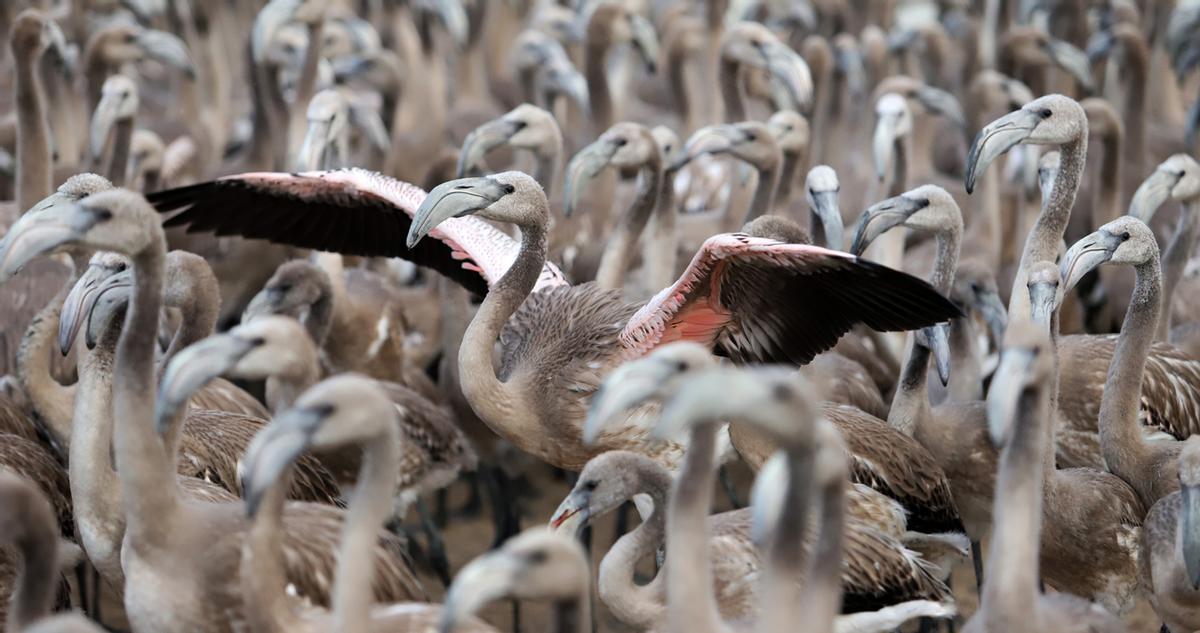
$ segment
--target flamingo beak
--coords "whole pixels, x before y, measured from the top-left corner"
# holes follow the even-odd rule
[[[438,633],[450,633],[489,602],[509,596],[509,587],[523,567],[510,553],[502,549],[487,553],[470,562],[457,573],[444,599],[441,616],[438,625]]]
[[[590,518],[590,491],[577,489],[571,492],[562,502],[554,512],[549,524],[551,529],[557,532],[566,533],[578,538],[586,527]]]
[[[138,45],[148,57],[183,73],[190,80],[194,80],[196,76],[195,68],[186,44],[178,37],[168,32],[156,30],[145,30],[140,33],[137,39]]]
[[[1172,190],[1179,181],[1182,175],[1181,173],[1163,169],[1157,169],[1137,189],[1130,203],[1129,215],[1135,217],[1144,222],[1149,223],[1157,211],[1171,196]]]
[[[996,370],[987,396],[986,411],[989,436],[994,447],[1001,448],[1007,441],[1011,433],[1019,400],[1024,388],[1025,376],[1034,359],[1034,353],[1030,349],[1018,347],[1009,347],[1002,352],[1000,362]]]
[[[311,428],[320,422],[314,419],[315,413],[308,409],[291,410],[278,416],[254,437],[247,449],[241,468],[241,485],[247,517],[252,518],[256,516],[268,491],[311,444]]]
[[[930,205],[927,198],[912,198],[902,195],[881,201],[865,210],[858,220],[849,253],[860,256],[872,242],[892,228],[903,225],[912,214]]]
[[[612,139],[602,135],[601,137],[578,152],[571,160],[567,167],[567,172],[564,188],[564,217],[572,217],[580,197],[588,182],[594,178],[606,167],[619,148]]]
[[[844,227],[839,205],[839,192],[835,190],[817,192],[810,190],[807,192],[808,202],[811,210],[819,222],[825,235],[826,247],[831,249],[840,251],[845,248],[843,232]]]
[[[1063,281],[1062,292],[1069,292],[1087,273],[1111,259],[1116,249],[1123,240],[1101,229],[1075,243],[1062,258],[1060,265],[1061,277]]]
[[[480,168],[484,155],[493,149],[507,143],[517,131],[523,128],[523,122],[511,120],[506,117],[502,117],[488,122],[478,127],[468,134],[459,153],[459,158],[456,168],[456,176],[460,178],[465,177],[468,173]]]
[[[1116,40],[1111,31],[1104,30],[1093,33],[1086,46],[1086,54],[1090,62],[1094,63],[1108,57],[1116,44]]]
[[[92,264],[78,279],[65,299],[60,313],[58,337],[58,345],[63,356],[67,355],[73,346],[79,330],[86,316],[90,314],[99,296],[102,282],[114,273],[113,269],[103,266]]]
[[[11,227],[0,243],[0,283],[5,281],[36,257],[54,252],[60,248],[69,246],[83,239],[88,230],[101,220],[105,211],[92,209],[74,202],[37,207],[21,216]]]
[[[498,201],[509,193],[504,184],[493,178],[484,177],[480,178],[465,178],[449,181],[434,188],[426,197],[418,208],[409,230],[406,243],[408,248],[413,248],[425,236],[447,219],[465,216],[480,212]]]
[[[943,386],[948,384],[951,365],[949,340],[949,326],[946,322],[920,330],[917,335],[919,343],[927,347],[931,352],[934,358],[936,371]]]
[[[726,125],[710,125],[702,128],[693,133],[679,153],[678,157],[670,169],[673,171],[677,171],[693,160],[704,154],[717,155],[730,152],[736,144],[733,127]]]
[[[432,8],[437,17],[441,21],[457,47],[461,49],[466,46],[470,35],[470,24],[465,8],[460,0],[441,0],[432,3]]]
[[[309,119],[305,135],[295,160],[296,171],[314,171],[326,168],[330,152],[326,151],[330,149],[332,143],[334,122],[332,118],[324,118],[322,119]]]
[[[982,315],[984,320],[988,327],[994,343],[999,346],[1003,339],[1003,335],[1007,325],[1007,309],[1001,300],[997,290],[993,288],[979,290],[974,297],[975,305]]]
[[[86,323],[84,327],[85,343],[89,350],[94,349],[102,335],[113,323],[119,321],[123,323],[124,311],[127,307],[133,288],[132,275],[128,273],[120,273],[104,280],[96,291],[94,300],[86,318]]]
[[[47,36],[50,46],[62,62],[64,67],[68,74],[73,75],[77,56],[68,44],[64,33],[59,25],[55,21],[49,20],[46,24]]]
[[[802,57],[789,47],[779,43],[774,43],[765,48],[764,53],[766,57],[766,68],[774,79],[780,84],[790,98],[795,110],[802,113],[809,113],[813,100],[813,82],[810,69]]]
[[[647,72],[653,74],[657,73],[657,61],[659,57],[659,42],[654,27],[645,17],[635,13],[629,15],[629,24],[632,36],[632,43],[645,65]]]
[[[552,60],[543,73],[545,88],[549,92],[563,95],[576,104],[584,114],[590,113],[589,93],[586,81],[582,74],[565,59],[556,61]]]
[[[593,396],[583,430],[583,439],[586,444],[594,444],[603,430],[620,419],[621,414],[663,394],[664,384],[687,369],[680,369],[678,364],[664,361],[652,356],[625,363],[612,372]]]
[[[1049,327],[1052,323],[1051,319],[1058,302],[1058,285],[1047,282],[1030,283],[1028,290],[1030,297],[1032,319],[1037,323]]]
[[[1038,114],[1021,109],[1000,118],[983,128],[976,136],[968,154],[965,176],[965,187],[968,194],[973,193],[979,177],[994,160],[1030,137],[1040,120]]]
[[[1181,530],[1183,545],[1183,556],[1188,579],[1194,589],[1200,589],[1200,490],[1195,486],[1181,485],[1180,490],[1179,530]]]
[[[161,378],[156,406],[156,418],[160,425],[168,424],[187,403],[191,395],[215,378],[231,371],[249,353],[262,343],[258,340],[248,340],[230,332],[209,337],[178,352],[168,364]]]
[[[750,496],[751,518],[750,536],[753,544],[762,549],[769,545],[769,539],[776,530],[781,509],[784,505],[788,480],[788,462],[786,454],[782,451],[776,451],[761,467],[753,483]]]
[[[113,128],[118,121],[131,121],[136,114],[139,101],[137,92],[120,89],[104,91],[93,115],[90,127],[88,150],[93,161],[99,160]]]
[[[884,180],[888,166],[892,160],[893,148],[897,139],[902,133],[900,126],[900,117],[896,114],[888,113],[878,117],[873,136],[872,149],[876,177],[880,182]]]
[[[931,112],[948,119],[961,129],[966,127],[965,115],[957,98],[952,93],[930,86],[923,86],[917,89],[915,96],[922,106]]]

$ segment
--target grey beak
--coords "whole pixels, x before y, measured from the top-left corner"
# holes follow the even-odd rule
[[[303,408],[289,411],[280,415],[255,436],[247,449],[244,459],[241,485],[247,516],[255,517],[267,492],[310,445],[311,429],[319,423],[318,414],[312,410]]]
[[[750,536],[753,543],[760,548],[769,546],[769,540],[776,531],[780,512],[785,503],[788,483],[788,462],[786,453],[777,450],[762,466],[754,480],[750,496],[751,518]]]
[[[178,352],[167,366],[160,383],[156,405],[156,418],[160,425],[168,423],[187,403],[192,394],[214,379],[229,371],[248,353],[256,347],[255,343],[230,334],[217,334],[198,342]]]
[[[1075,243],[1062,258],[1060,265],[1061,277],[1063,281],[1062,289],[1064,293],[1069,292],[1090,271],[1111,259],[1114,252],[1121,242],[1120,238],[1100,229]]]
[[[895,141],[898,136],[899,118],[891,114],[879,117],[874,130],[872,145],[875,173],[876,178],[880,181],[884,180],[888,166],[891,160]]]
[[[1177,529],[1181,530],[1183,556],[1188,579],[1194,590],[1200,590],[1200,491],[1195,486],[1180,486],[1180,494],[1179,525]]]
[[[1111,31],[1106,30],[1099,31],[1092,35],[1087,44],[1085,52],[1090,62],[1094,63],[1109,56],[1116,43],[1116,40]]]
[[[988,327],[994,343],[998,347],[1002,341],[1007,324],[1007,310],[995,288],[980,291],[975,298],[977,307],[980,311]]]
[[[486,208],[501,199],[507,192],[504,185],[492,178],[464,178],[446,182],[434,188],[426,197],[419,207],[410,227],[406,241],[407,247],[411,249],[426,235],[447,219],[472,214]]]
[[[502,549],[489,552],[470,562],[459,571],[448,590],[443,603],[441,618],[438,624],[438,633],[451,633],[462,622],[477,612],[487,603],[506,596],[514,577],[521,569],[520,563],[514,560],[512,555]]]
[[[647,71],[652,74],[657,73],[657,61],[659,57],[659,43],[654,27],[648,20],[639,14],[634,13],[629,15],[629,20],[633,44],[646,67]]]
[[[1007,348],[1002,352],[1000,362],[996,370],[987,396],[986,409],[989,436],[994,447],[1000,448],[1006,443],[1011,434],[1020,397],[1024,389],[1025,375],[1033,359],[1033,351],[1023,348]]]
[[[295,167],[295,171],[312,171],[325,169],[329,161],[328,150],[330,148],[333,123],[331,120],[314,120],[310,119],[301,146],[297,152]]]
[[[155,30],[145,30],[138,35],[138,44],[149,57],[183,73],[190,79],[196,79],[195,68],[186,44],[179,37],[167,32]]]
[[[565,58],[559,59],[555,57],[541,75],[544,86],[544,90],[552,94],[562,94],[577,105],[584,114],[590,113],[590,107],[589,94],[586,81],[582,74]]]
[[[88,149],[90,157],[94,160],[99,159],[113,128],[119,120],[131,120],[136,114],[139,100],[136,92],[114,91],[105,91],[97,105],[90,124]]]
[[[1004,116],[985,127],[977,134],[968,154],[965,176],[965,187],[968,194],[973,193],[978,178],[994,160],[1029,137],[1040,120],[1037,114],[1021,109]]]
[[[1029,284],[1028,290],[1030,297],[1031,318],[1037,323],[1049,328],[1052,323],[1052,318],[1054,311],[1057,307],[1058,299],[1057,295],[1058,285],[1042,282]]]
[[[808,195],[810,208],[819,221],[825,234],[827,248],[840,251],[845,247],[843,234],[844,230],[843,222],[839,206],[839,191],[827,191],[813,192],[809,191]]]
[[[567,167],[564,185],[564,216],[571,217],[582,193],[587,183],[593,179],[606,167],[618,148],[609,138],[601,137],[581,150],[572,158]]]
[[[0,242],[0,283],[3,283],[36,257],[53,252],[58,248],[80,240],[99,219],[101,213],[74,202],[62,204],[57,204],[27,212],[14,223]]]
[[[1171,191],[1179,181],[1179,175],[1170,171],[1158,169],[1147,178],[1138,188],[1132,198],[1128,214],[1144,222],[1149,223],[1157,211],[1171,197]]]
[[[951,121],[961,128],[965,128],[966,124],[965,115],[957,98],[952,94],[944,90],[930,86],[922,86],[916,92],[916,99],[928,110]]]
[[[96,291],[92,307],[86,315],[86,322],[84,326],[85,343],[88,350],[95,348],[104,332],[119,318],[123,324],[124,315],[129,302],[133,287],[131,275],[123,273],[106,279]]]
[[[813,97],[813,82],[810,69],[802,57],[790,48],[780,43],[773,43],[767,47],[765,52],[767,59],[767,68],[773,77],[784,87],[795,106],[794,109],[805,114],[811,110]]]
[[[930,349],[934,358],[936,371],[943,386],[948,384],[951,366],[949,336],[949,326],[946,322],[920,330],[921,338],[925,339],[922,343]]]
[[[730,127],[726,125],[711,125],[700,129],[693,133],[679,153],[679,157],[671,167],[671,171],[677,171],[691,161],[704,154],[714,155],[729,152],[734,146],[734,142]]]
[[[459,153],[459,158],[456,168],[456,176],[460,178],[479,168],[483,158],[489,151],[506,143],[519,129],[517,123],[502,117],[488,122],[478,127],[468,134]]]
[[[865,210],[861,216],[856,226],[855,232],[849,252],[857,256],[861,255],[874,240],[892,228],[902,225],[913,213],[929,205],[929,200],[922,198],[912,198],[902,195],[881,201]]]
[[[466,10],[460,0],[440,0],[431,3],[431,7],[450,35],[456,45],[460,48],[466,46],[470,33],[470,25]]]
[[[590,491],[583,489],[577,489],[571,491],[554,512],[549,523],[551,529],[560,532],[567,532],[572,536],[578,538],[587,526],[590,519]]]
[[[583,429],[583,441],[587,444],[594,443],[602,431],[618,419],[621,414],[660,395],[664,384],[677,370],[654,358],[644,358],[626,363],[612,372],[593,396],[587,417]]]
[[[58,342],[60,351],[65,357],[73,346],[79,330],[84,320],[92,311],[100,294],[102,283],[113,273],[109,269],[94,265],[88,267],[76,282],[65,299],[62,308],[59,321]]]

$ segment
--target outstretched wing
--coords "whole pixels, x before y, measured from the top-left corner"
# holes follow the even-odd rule
[[[910,275],[843,253],[809,245],[789,244],[738,233],[715,235],[706,241],[679,280],[656,295],[630,319],[620,338],[628,356],[637,357],[662,344],[678,340],[689,340],[708,345],[738,361],[807,363],[817,354],[831,348],[843,334],[858,322],[880,331],[912,330],[961,316],[960,310],[927,283]]]
[[[186,227],[188,232],[212,232],[220,236],[236,235],[300,247],[352,255],[403,258],[442,273],[480,296],[507,271],[520,251],[519,243],[477,217],[449,219],[429,234],[433,240],[423,240],[410,250],[404,243],[412,217],[427,193],[418,187],[362,169],[296,173],[251,172],[150,194],[146,198],[162,213],[176,212],[163,223],[167,227]],[[546,263],[537,288],[566,284],[564,276],[553,264]]]

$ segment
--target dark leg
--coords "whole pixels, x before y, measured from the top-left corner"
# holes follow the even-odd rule
[[[431,567],[445,586],[449,586],[451,581],[450,566],[445,550],[444,541],[438,528],[431,518],[423,500],[417,498],[416,506],[421,524],[426,536],[428,549],[428,560]]]
[[[1165,623],[1163,623],[1160,630],[1160,633],[1172,633]]]
[[[517,600],[511,600],[512,612],[512,633],[520,633],[521,629],[520,618],[520,602]]]
[[[442,488],[436,491],[435,501],[434,520],[436,526],[440,529],[444,529],[448,522],[448,492],[447,488]]]
[[[983,572],[982,553],[980,541],[971,540],[971,549],[977,592],[977,597],[981,597],[982,593]]]
[[[480,473],[488,467],[484,465],[480,465],[480,472],[474,472],[466,473],[465,478],[468,485],[469,496],[463,505],[457,512],[458,515],[467,518],[472,518],[479,515],[483,510],[483,477]]]
[[[101,587],[102,581],[97,570],[93,567],[90,575],[92,583],[91,602],[91,617],[98,622],[103,622],[101,611]]]
[[[736,491],[726,466],[723,465],[719,467],[718,473],[721,484],[730,502],[733,509],[737,509],[743,506]]]

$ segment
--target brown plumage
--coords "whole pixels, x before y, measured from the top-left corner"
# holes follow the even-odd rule
[[[1103,467],[1097,426],[1104,383],[1117,343],[1118,335],[1073,335],[1060,338],[1059,350],[1064,367],[1070,369],[1061,373],[1058,412],[1063,423],[1059,430],[1058,464],[1065,467],[1080,466]],[[1200,430],[1200,360],[1189,357],[1171,344],[1156,342],[1150,347],[1142,383],[1139,418],[1145,427],[1163,432],[1177,439],[1185,439]]]
[[[74,527],[70,487],[64,466],[40,444],[25,438],[0,432],[0,469],[11,472],[35,484],[51,503],[60,532],[64,537],[73,538]]]

